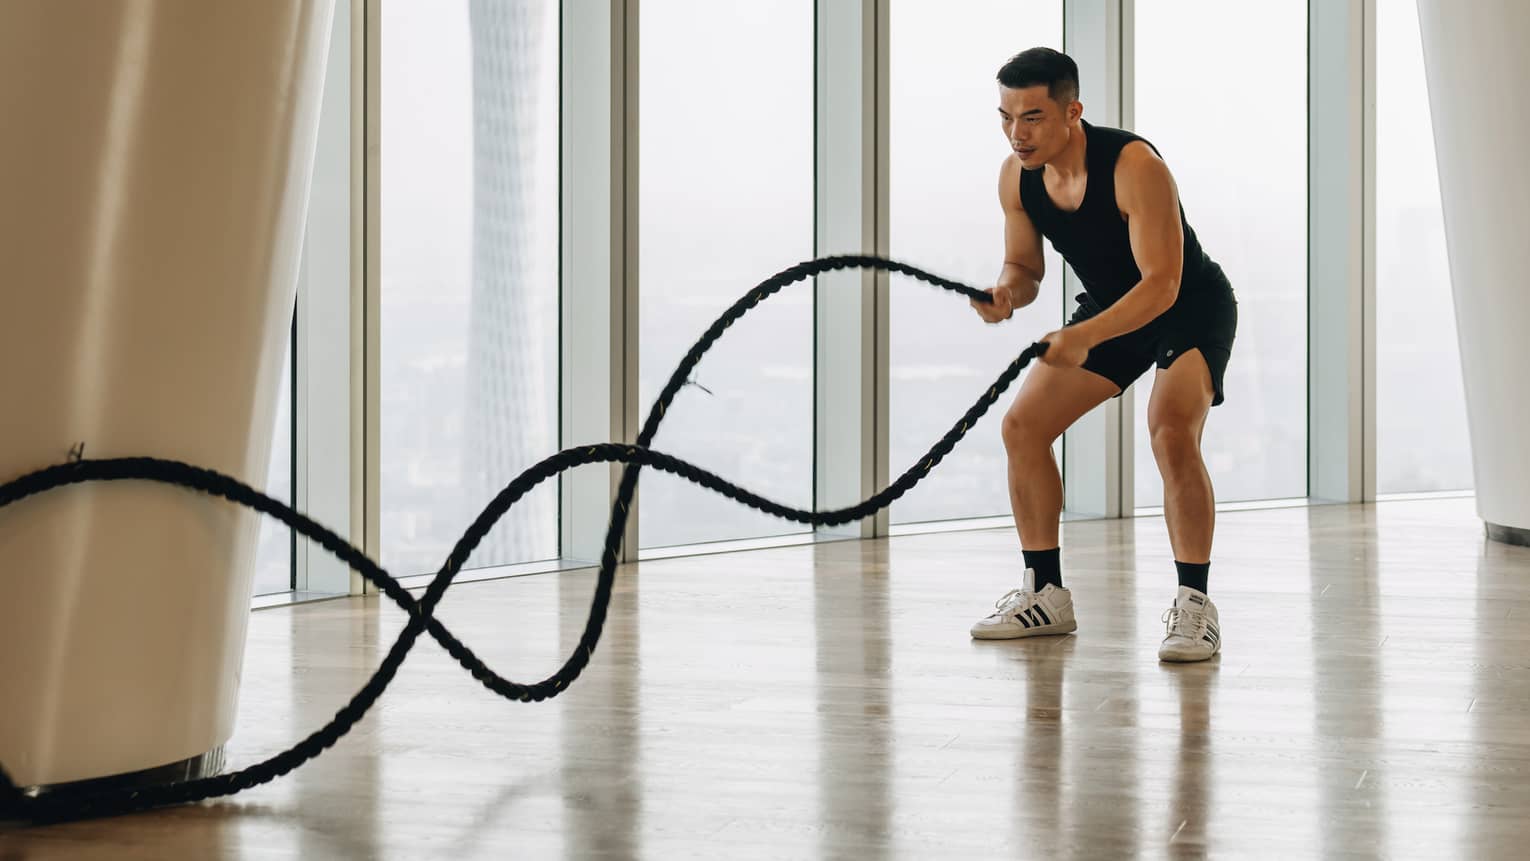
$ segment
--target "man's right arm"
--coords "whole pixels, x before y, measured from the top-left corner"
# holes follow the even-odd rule
[[[995,289],[1007,291],[1013,308],[1025,307],[1036,299],[1045,273],[1045,263],[1040,235],[1022,205],[1020,192],[1021,165],[1018,156],[1010,155],[1002,164],[999,183],[999,195],[1004,214],[1005,226],[1004,234],[1005,246],[1004,263]]]

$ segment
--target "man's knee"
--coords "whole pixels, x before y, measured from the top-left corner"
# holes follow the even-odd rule
[[[1019,454],[1048,448],[1052,442],[1040,421],[1019,411],[1009,410],[1003,418],[1001,429],[1002,438],[1007,451],[1012,454]]]
[[[1167,474],[1198,467],[1201,459],[1198,436],[1190,422],[1160,421],[1150,428],[1152,451],[1161,470]]]

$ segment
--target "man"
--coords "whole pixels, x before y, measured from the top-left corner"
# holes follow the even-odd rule
[[[1148,409],[1148,430],[1163,483],[1167,526],[1180,581],[1158,657],[1167,661],[1203,661],[1220,651],[1221,635],[1217,610],[1207,595],[1214,516],[1213,489],[1199,449],[1209,408],[1223,402],[1223,378],[1237,326],[1236,299],[1222,269],[1205,254],[1183,214],[1172,175],[1151,144],[1130,133],[1083,122],[1076,63],[1062,52],[1036,47],[1011,58],[998,72],[1001,124],[1013,151],[1001,165],[999,194],[1005,217],[1005,259],[991,303],[972,303],[985,322],[998,323],[1035,299],[1045,271],[1041,237],[1048,238],[1085,285],[1078,311],[1064,328],[1043,337],[1048,349],[1028,374],[1003,422],[1010,494],[1025,563],[1022,585],[999,599],[996,611],[971,627],[974,638],[999,639],[1068,633],[1077,627],[1070,591],[1062,586],[1058,538],[1063,486],[1050,446],[1076,419],[1126,388],[1152,365],[1157,368]]]

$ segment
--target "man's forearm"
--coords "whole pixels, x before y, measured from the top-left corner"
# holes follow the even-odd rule
[[[1039,292],[1039,280],[1033,272],[1018,264],[1005,262],[996,286],[1009,293],[1012,307],[1018,309],[1026,306],[1035,301]]]
[[[1144,279],[1108,308],[1088,320],[1075,325],[1073,329],[1086,336],[1092,346],[1143,327],[1168,310],[1174,303],[1177,296],[1177,285],[1171,282]]]

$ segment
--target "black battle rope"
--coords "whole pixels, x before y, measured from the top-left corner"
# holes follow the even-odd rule
[[[0,764],[0,821],[46,822],[112,815],[230,795],[284,775],[333,745],[355,725],[386,689],[421,633],[428,631],[475,679],[500,696],[521,701],[540,701],[557,695],[576,679],[589,662],[602,631],[612,591],[618,552],[641,466],[650,466],[689,480],[763,512],[805,524],[838,525],[860,520],[892,504],[928,474],[1016,379],[1023,368],[1046,349],[1045,341],[1030,344],[927,453],[882,492],[852,506],[823,513],[797,509],[768,500],[694,465],[649,448],[665,412],[697,363],[723,332],[757,304],[788,285],[834,269],[871,268],[907,275],[984,303],[992,301],[988,293],[885,258],[848,255],[819,258],[786,269],[753,288],[718,318],[683,358],[649,412],[635,445],[607,443],[564,449],[522,472],[489,503],[460,539],[419,600],[358,548],[303,514],[226,475],[178,461],[144,457],[89,459],[75,457],[0,485],[0,507],[55,488],[92,481],[149,480],[199,490],[270,515],[322,546],[380,589],[409,614],[409,620],[371,678],[330,721],[290,749],[238,771],[205,778],[127,789],[56,788],[36,795],[21,791]],[[433,616],[438,603],[477,545],[520,498],[543,481],[581,464],[626,463],[611,516],[589,618],[577,647],[556,674],[533,684],[516,683],[497,675]]]

